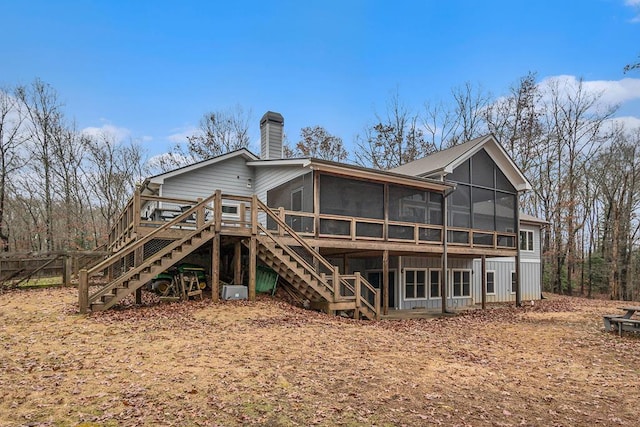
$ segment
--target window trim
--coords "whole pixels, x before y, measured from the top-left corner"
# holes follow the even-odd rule
[[[473,288],[472,269],[466,268],[456,268],[450,270],[451,274],[450,279],[451,277],[451,290],[450,288],[451,294],[451,298],[458,299],[465,299],[472,298]],[[469,272],[469,295],[460,295],[458,296],[454,295],[455,284],[454,282],[455,272],[462,272],[460,273]],[[461,283],[461,293],[463,290],[463,283]]]
[[[432,300],[441,299],[441,294],[442,294],[441,290],[442,278],[442,269],[440,268],[429,268],[428,271],[429,284],[429,288],[428,299]],[[438,294],[437,296],[432,296],[431,293],[431,274],[432,270],[434,272],[438,272],[439,277]]]
[[[516,293],[516,291],[514,288],[514,284],[517,286],[515,274],[516,274],[516,272],[515,270],[511,270],[510,281],[510,288],[509,286],[510,294],[512,294],[512,295]]]
[[[488,285],[488,280],[487,276],[490,274],[494,275],[493,276],[493,292],[486,291],[486,295],[496,295],[496,271],[494,270],[486,270],[485,275],[486,284]]]
[[[403,268],[403,299],[406,301],[423,301],[429,299],[428,297],[427,288],[428,284],[427,279],[429,277],[428,273],[429,269],[427,268]],[[416,273],[420,271],[425,272],[425,284],[424,282],[425,296],[423,297],[407,297],[407,282],[406,278],[407,272],[412,272]],[[417,296],[417,282],[414,282],[413,284],[415,288],[415,293]]]
[[[530,230],[520,230],[519,243],[519,248],[521,252],[531,253],[535,252],[535,244],[534,246],[535,240],[534,231]],[[522,246],[523,241],[522,238],[523,232],[526,237],[524,242],[526,248],[523,249]],[[528,248],[531,247],[531,249]]]

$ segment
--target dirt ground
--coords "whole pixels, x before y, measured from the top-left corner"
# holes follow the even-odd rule
[[[640,336],[604,333],[601,316],[629,303],[554,297],[520,309],[504,306],[448,318],[371,322],[339,318],[299,309],[266,296],[254,303],[205,301],[156,305],[81,316],[75,312],[76,290],[72,289],[23,290],[0,294],[0,426],[124,426],[335,425],[360,426],[430,425],[509,426],[513,425],[568,426],[593,425],[638,425],[640,394]]]

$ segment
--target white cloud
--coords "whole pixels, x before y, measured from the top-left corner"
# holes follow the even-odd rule
[[[192,126],[190,127],[178,128],[171,130],[175,133],[170,134],[166,139],[174,143],[182,143],[186,142],[188,136],[194,135],[199,132],[198,128]]]
[[[625,5],[630,7],[633,8],[636,15],[634,18],[632,18],[630,22],[635,23],[636,23],[640,22],[640,0],[625,0]]]
[[[138,136],[134,136],[130,129],[116,126],[110,123],[106,123],[99,127],[87,127],[81,130],[81,133],[98,138],[103,138],[107,137],[118,143],[127,142],[132,139],[137,142],[144,143],[149,143],[155,139],[150,135]]]
[[[583,87],[586,92],[591,94],[600,96],[599,104],[604,105],[616,105],[640,98],[640,79],[629,78],[625,78],[620,80],[595,80],[591,81],[583,80]],[[545,78],[539,84],[544,93],[545,86],[551,83],[557,83],[560,90],[564,88],[568,90],[578,87],[579,81],[577,77],[569,75],[560,75]]]
[[[98,137],[102,137],[106,135],[112,136],[116,142],[123,142],[131,137],[131,132],[129,129],[115,126],[111,124],[105,124],[100,127],[87,127],[81,130],[82,133],[91,136]]]
[[[632,116],[625,116],[621,117],[616,117],[609,119],[609,123],[616,125],[622,125],[625,129],[629,130],[634,129],[640,129],[640,118]]]

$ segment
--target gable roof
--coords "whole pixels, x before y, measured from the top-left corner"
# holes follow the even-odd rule
[[[492,159],[518,191],[526,191],[532,188],[529,182],[508,154],[491,133],[474,139],[464,143],[411,162],[390,170],[392,172],[414,176],[427,177],[431,177],[438,176],[443,177],[453,172],[456,167],[463,163],[483,148],[484,148]]]
[[[519,218],[520,222],[522,222],[534,224],[543,226],[549,224],[549,222],[543,219],[527,214],[520,212],[519,214]]]
[[[260,158],[245,148],[242,148],[237,150],[204,160],[150,177],[145,180],[145,184],[149,183],[156,184],[163,184],[165,179],[215,164],[236,157],[240,157],[248,161],[260,160],[258,159]]]

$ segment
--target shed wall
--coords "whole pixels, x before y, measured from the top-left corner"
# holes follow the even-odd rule
[[[487,294],[487,302],[515,302],[515,293],[511,293],[511,274],[515,269],[515,258],[492,258],[486,260],[486,271],[493,271],[495,275],[495,294]],[[541,279],[540,262],[533,260],[522,260],[520,264],[521,268],[520,272],[521,278],[521,298],[523,301],[534,300],[539,300],[541,293]],[[473,282],[474,298],[477,303],[481,302],[481,260],[477,258],[474,262],[474,267]]]

